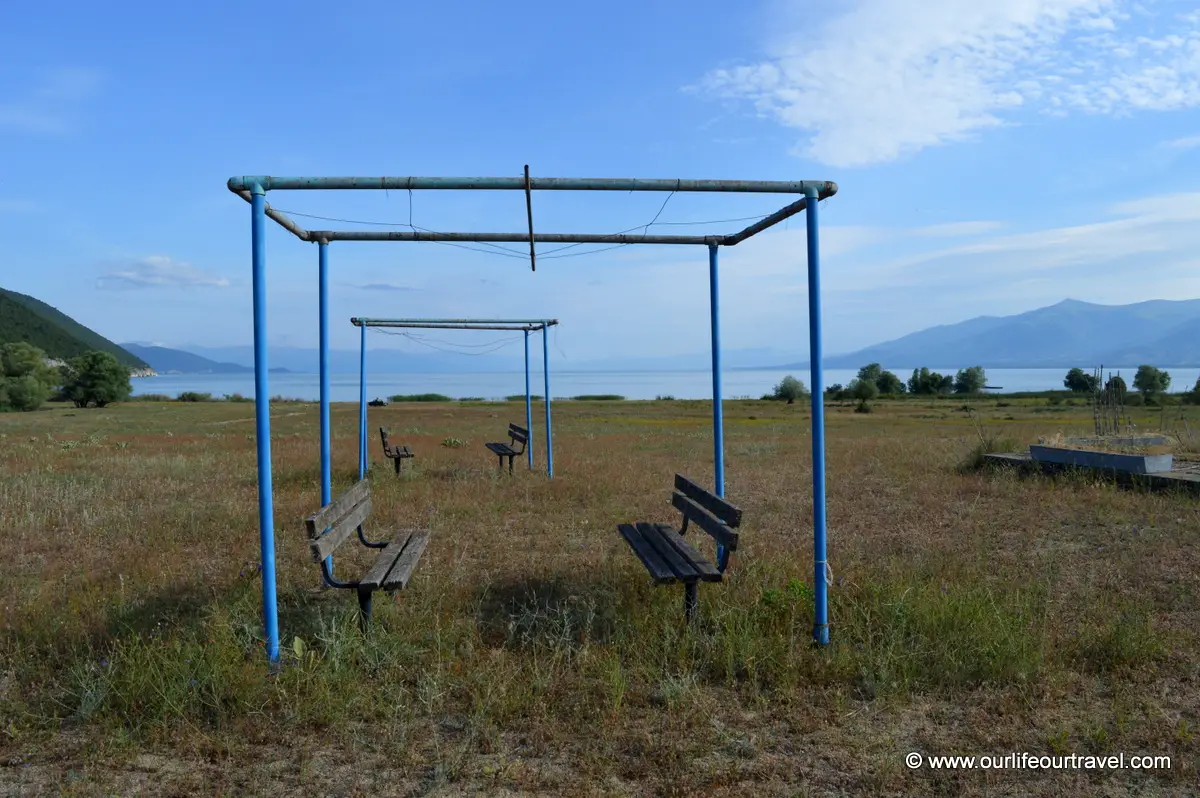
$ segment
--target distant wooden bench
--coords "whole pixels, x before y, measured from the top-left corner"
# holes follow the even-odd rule
[[[372,542],[365,537],[363,527],[370,515],[372,508],[369,482],[364,479],[307,519],[306,523],[313,560],[319,563],[324,580],[330,587],[357,590],[363,628],[368,626],[371,616],[373,592],[383,590],[390,593],[406,587],[429,540],[429,532],[425,530],[400,530],[390,542]],[[328,558],[356,531],[361,544],[370,548],[382,549],[375,562],[361,579],[354,581],[338,581],[330,572]]]
[[[698,602],[698,582],[722,582],[724,563],[720,569],[705,558],[683,538],[691,521],[706,532],[729,554],[737,549],[738,533],[734,530],[740,525],[742,510],[697,485],[682,475],[676,474],[671,504],[682,513],[682,524],[678,532],[668,524],[645,522],[618,524],[618,530],[648,570],[656,585],[683,583],[685,588],[685,616],[689,623],[694,618]]]
[[[521,447],[520,451],[505,443],[484,443],[487,448],[498,455],[498,468],[502,469],[504,458],[509,457],[508,463],[510,474],[513,470],[513,457],[524,454],[528,439],[528,429],[509,423],[508,434],[514,444],[519,443]]]
[[[401,474],[401,463],[403,459],[411,458],[415,456],[413,452],[405,445],[395,445],[390,443],[389,434],[384,427],[379,427],[384,455],[393,460],[396,474]]]

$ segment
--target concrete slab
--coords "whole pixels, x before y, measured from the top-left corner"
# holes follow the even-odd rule
[[[1038,445],[1030,445],[1030,455],[1034,460],[1068,466],[1114,471],[1141,475],[1155,473],[1170,472],[1172,468],[1173,454],[1144,455],[1091,451],[1076,449]]]

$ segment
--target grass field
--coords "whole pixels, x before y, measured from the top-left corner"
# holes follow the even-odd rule
[[[500,475],[484,445],[524,418],[517,404],[408,404],[371,410],[375,535],[395,526],[425,525],[434,535],[409,590],[376,603],[373,635],[359,634],[352,591],[319,590],[319,573],[308,555],[302,520],[320,504],[316,410],[313,404],[272,405],[276,530],[283,669],[269,677],[262,652],[253,404],[137,402],[96,410],[53,409],[0,416],[0,627],[0,795],[424,795],[1195,795],[1200,701],[1200,505],[1193,496],[1127,490],[1079,474],[1052,478],[960,469],[985,438],[1023,446],[1041,436],[1091,432],[1088,409],[987,399],[974,421],[953,402],[880,402],[870,415],[831,405],[827,414],[831,646],[812,648],[811,464],[808,408],[747,400],[726,404],[726,496],[744,509],[743,535],[724,584],[701,586],[698,628],[683,627],[681,587],[655,587],[615,529],[619,521],[674,520],[668,501],[675,471],[712,485],[710,407],[704,402],[565,402],[555,405],[555,480],[545,479],[539,408],[535,410],[536,470]],[[1170,770],[909,770],[904,756],[920,754],[1170,755]],[[334,405],[334,492],[355,482],[357,407]],[[378,425],[418,453],[411,471],[397,478],[379,452]],[[339,574],[360,574],[369,559],[338,555]],[[1159,413],[1138,408],[1135,421],[1156,430]],[[1196,429],[1200,408],[1171,409]]]

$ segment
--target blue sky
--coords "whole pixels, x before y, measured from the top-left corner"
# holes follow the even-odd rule
[[[224,188],[230,175],[518,175],[527,162],[536,176],[834,179],[841,191],[821,207],[826,352],[844,352],[939,323],[1019,312],[1070,298],[1106,303],[1200,297],[1200,16],[1193,3],[1109,0],[860,0],[838,3],[615,0],[604,4],[518,2],[289,4],[285,12],[263,4],[26,4],[7,10],[0,31],[0,231],[7,249],[0,285],[41,298],[116,341],[234,346],[251,340],[248,206]],[[354,346],[349,316],[551,316],[561,319],[556,358],[675,354],[707,350],[707,256],[702,248],[629,247],[538,264],[433,244],[341,244],[331,247],[334,346]],[[802,358],[808,353],[803,216],[721,254],[724,346],[772,349]],[[269,317],[272,344],[310,346],[316,342],[316,249],[269,225]],[[608,233],[646,223],[660,210],[663,194],[570,195],[559,192],[534,195],[538,230]],[[524,200],[518,193],[416,192],[411,211],[414,224],[437,230],[521,231]],[[268,198],[278,208],[347,219],[407,222],[411,208],[405,192],[278,192]],[[771,196],[674,195],[662,210],[660,222],[720,220],[768,213],[787,200]],[[654,228],[723,234],[740,224]]]

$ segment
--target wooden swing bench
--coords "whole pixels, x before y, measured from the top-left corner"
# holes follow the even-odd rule
[[[509,423],[508,434],[513,444],[519,443],[521,447],[520,451],[505,443],[485,443],[486,448],[498,455],[498,468],[502,470],[504,458],[508,456],[509,473],[513,473],[513,459],[517,456],[524,454],[528,439],[528,429]]]
[[[391,593],[406,587],[429,540],[430,531],[417,529],[399,530],[391,541],[373,542],[365,537],[364,526],[372,510],[369,482],[364,478],[339,497],[305,520],[313,559],[319,563],[324,583],[332,588],[351,589],[357,592],[363,628],[367,628],[371,617],[373,592],[381,590]],[[328,558],[355,532],[362,546],[380,550],[379,556],[361,579],[348,581],[336,580],[331,573]]]
[[[392,460],[394,464],[396,474],[401,474],[401,464],[402,460],[415,457],[415,454],[405,445],[395,445],[390,442],[389,434],[385,427],[379,427],[384,455]]]
[[[726,551],[726,557],[738,548],[738,533],[734,530],[740,525],[742,514],[740,509],[681,475],[675,474],[671,504],[682,513],[682,524],[678,531],[668,524],[645,522],[619,524],[618,530],[648,570],[656,585],[684,583],[685,618],[690,623],[694,618],[698,603],[698,582],[722,582],[725,562],[720,562],[720,568],[706,559],[683,537],[691,522],[710,535]]]

